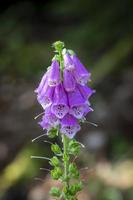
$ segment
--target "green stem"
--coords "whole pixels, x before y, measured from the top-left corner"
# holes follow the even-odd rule
[[[64,168],[64,178],[66,189],[70,188],[69,187],[68,172],[68,168],[69,164],[67,151],[68,149],[67,150],[68,139],[63,133],[62,135],[63,149],[63,154]]]

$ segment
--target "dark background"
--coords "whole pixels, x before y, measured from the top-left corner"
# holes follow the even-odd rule
[[[51,156],[49,145],[40,140],[32,143],[32,139],[43,132],[37,124],[38,118],[35,122],[34,117],[42,111],[40,106],[37,103],[34,91],[47,67],[49,66],[53,55],[52,43],[57,40],[65,41],[66,48],[72,49],[76,52],[81,60],[92,74],[92,81],[91,86],[96,89],[97,93],[93,96],[91,100],[94,110],[92,114],[88,115],[88,121],[99,124],[97,128],[89,124],[83,125],[82,131],[77,134],[77,139],[83,142],[86,146],[77,162],[79,167],[88,166],[89,170],[82,172],[82,176],[86,178],[85,182],[86,186],[79,199],[94,200],[133,200],[133,194],[133,124],[133,46],[133,2],[130,0],[114,0],[110,1],[86,0],[66,0],[54,1],[51,0],[47,1],[0,1],[0,200],[45,200],[50,199],[47,194],[49,188],[53,183],[47,174],[47,171],[40,171],[39,168],[44,167],[49,168],[48,161],[30,160],[30,155]],[[35,180],[38,177],[43,180]]]

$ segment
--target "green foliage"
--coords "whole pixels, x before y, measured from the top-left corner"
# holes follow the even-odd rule
[[[71,162],[71,156],[73,156],[77,155],[80,151],[81,147],[79,143],[74,139],[71,139],[71,140],[64,135],[62,135],[63,147],[63,152],[61,149],[59,145],[55,143],[56,144],[51,144],[51,150],[58,156],[53,156],[50,160],[50,165],[54,167],[50,172],[51,176],[54,180],[58,180],[62,181],[63,185],[64,186],[62,191],[56,188],[57,189],[52,189],[52,193],[50,190],[50,194],[53,196],[58,197],[62,196],[63,199],[66,200],[66,199],[71,200],[77,200],[76,195],[76,193],[80,191],[81,190],[83,185],[82,184],[81,182],[72,184],[71,181],[73,179],[79,179],[79,172],[77,167],[75,163]]]
[[[103,200],[123,200],[122,196],[119,190],[118,190],[114,188],[107,188],[103,193]]]

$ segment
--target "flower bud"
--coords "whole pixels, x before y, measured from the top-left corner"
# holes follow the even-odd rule
[[[54,197],[60,197],[61,193],[60,189],[57,187],[52,187],[49,193],[51,194],[49,195],[52,195]]]
[[[75,163],[71,163],[69,166],[69,175],[74,178],[79,178],[79,172]]]
[[[82,182],[78,182],[80,183],[77,183],[71,186],[69,190],[69,193],[72,195],[74,195],[78,192],[82,190],[83,186]]]
[[[81,147],[79,143],[77,142],[75,141],[77,140],[71,140],[69,143],[68,148],[69,154],[75,155],[75,156],[79,154],[80,152]]]
[[[52,170],[51,171],[51,176],[54,180],[58,180],[62,175],[63,173],[61,168],[60,167],[56,167]]]
[[[51,149],[56,155],[57,153],[57,155],[62,153],[61,148],[58,146],[60,145],[54,144],[51,145]]]
[[[58,167],[60,163],[58,158],[55,156],[53,156],[50,161],[50,165],[57,167]]]

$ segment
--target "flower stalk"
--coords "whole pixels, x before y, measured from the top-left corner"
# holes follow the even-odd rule
[[[67,191],[69,188],[69,182],[68,173],[69,159],[67,158],[69,158],[67,153],[67,149],[68,147],[67,146],[68,142],[68,138],[64,135],[62,135],[63,147],[63,154],[64,168],[64,178],[65,184]]]

